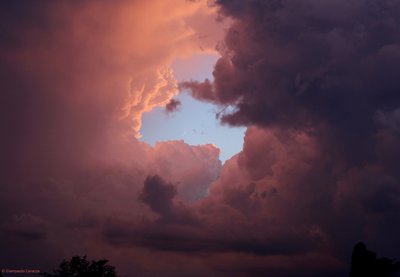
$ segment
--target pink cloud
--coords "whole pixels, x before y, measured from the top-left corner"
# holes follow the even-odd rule
[[[164,272],[178,275],[199,272],[205,275],[258,275],[266,273],[276,276],[340,276],[346,273],[352,245],[361,239],[374,243],[389,255],[398,256],[399,210],[399,143],[397,123],[398,98],[397,89],[398,32],[396,28],[398,5],[392,2],[368,4],[364,1],[348,4],[343,1],[323,5],[314,1],[283,2],[237,1],[215,1],[221,14],[233,20],[220,49],[222,56],[215,66],[214,81],[182,84],[192,89],[193,97],[223,105],[233,105],[233,114],[221,114],[222,121],[232,125],[248,125],[243,150],[222,166],[218,158],[219,149],[213,145],[191,146],[182,141],[161,142],[152,147],[138,140],[142,114],[158,106],[166,106],[178,92],[176,82],[169,67],[173,59],[203,50],[211,52],[221,31],[213,20],[216,12],[201,1],[92,2],[78,3],[44,2],[40,8],[33,4],[5,4],[1,11],[0,68],[3,80],[0,101],[4,105],[0,119],[5,135],[1,137],[2,186],[0,192],[0,243],[8,251],[0,253],[1,260],[9,267],[40,267],[46,270],[72,255],[85,254],[94,259],[107,254],[111,262],[127,274]],[[364,9],[378,16],[374,20],[363,13]]]

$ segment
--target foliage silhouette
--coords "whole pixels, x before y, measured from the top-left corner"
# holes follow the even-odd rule
[[[53,274],[47,273],[43,273],[40,275],[47,277],[118,277],[114,267],[107,264],[109,260],[103,259],[96,261],[88,261],[85,256],[82,257],[78,256],[74,256],[68,261],[65,260],[60,264],[58,269],[53,271]]]
[[[385,257],[381,258],[377,258],[376,253],[368,250],[366,246],[363,242],[359,242],[354,246],[352,255],[351,268],[349,276],[352,277],[367,277],[365,276],[374,277],[396,277],[400,276],[400,262],[397,262],[393,259],[389,259]]]

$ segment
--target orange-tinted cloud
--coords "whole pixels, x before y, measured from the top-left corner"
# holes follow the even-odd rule
[[[399,154],[397,74],[398,44],[397,12],[400,6],[392,1],[318,1],[220,1],[222,12],[236,19],[227,34],[223,56],[215,66],[215,82],[206,82],[193,87],[195,97],[220,104],[238,105],[232,114],[222,115],[225,121],[232,124],[256,124],[247,130],[243,150],[222,166],[218,158],[219,150],[213,145],[191,146],[181,141],[162,142],[153,147],[137,140],[141,114],[154,107],[166,105],[176,93],[176,84],[169,67],[174,57],[213,48],[215,31],[210,25],[214,16],[201,1],[42,2],[40,6],[26,1],[23,6],[15,1],[1,4],[0,20],[1,122],[5,135],[0,138],[1,154],[0,225],[1,259],[8,267],[54,267],[63,259],[78,253],[99,259],[105,254],[125,274],[164,272],[183,275],[201,272],[205,276],[260,275],[268,273],[273,276],[344,276],[353,242],[362,239],[376,243],[391,256],[397,256],[399,242]],[[342,8],[348,13],[331,13]]]
[[[188,172],[175,177],[172,181],[179,185],[178,191],[185,191],[184,201],[193,201],[204,195],[210,185],[218,176],[221,165],[218,159],[218,149],[212,146],[190,146],[182,142],[170,142],[153,148],[137,139],[142,113],[158,106],[164,106],[178,93],[170,65],[176,57],[214,48],[218,27],[208,28],[215,23],[215,12],[209,9],[205,2],[173,1],[110,1],[64,2],[44,1],[38,5],[28,2],[1,3],[0,28],[3,34],[0,39],[0,71],[2,76],[0,99],[2,105],[0,123],[5,135],[0,138],[2,154],[0,160],[4,185],[0,192],[2,207],[0,214],[1,240],[7,252],[2,252],[1,261],[12,267],[42,267],[50,264],[40,258],[36,251],[45,249],[52,264],[57,265],[64,255],[80,252],[79,248],[94,241],[89,239],[104,222],[100,220],[117,215],[135,215],[152,213],[137,198],[146,176],[155,173],[169,177],[178,165],[187,165]],[[178,160],[163,156],[170,153],[168,147],[181,154]],[[97,248],[94,242],[87,250],[93,254]],[[196,187],[197,193],[189,193],[188,187]],[[34,241],[34,247],[25,241]],[[198,20],[207,22],[204,27]]]

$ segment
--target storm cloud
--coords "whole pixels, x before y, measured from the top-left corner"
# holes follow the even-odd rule
[[[296,276],[333,277],[344,276],[350,268],[351,251],[354,244],[361,240],[384,256],[399,257],[400,175],[398,168],[400,161],[400,82],[398,76],[400,69],[400,2],[389,0],[271,0],[187,1],[153,1],[44,2],[34,5],[27,1],[0,4],[1,127],[4,134],[1,138],[0,241],[5,251],[0,253],[2,267],[40,268],[47,271],[69,256],[86,254],[92,259],[105,257],[125,275],[210,276]],[[221,123],[233,126],[243,125],[247,127],[242,150],[222,165],[217,147],[211,144],[192,146],[182,140],[159,142],[153,147],[139,140],[142,114],[156,107],[165,107],[167,111],[174,111],[180,106],[175,97],[180,89],[188,91],[196,99],[216,104]],[[175,58],[203,51],[214,51],[215,44],[221,56],[214,67],[213,80],[177,84],[170,66]],[[219,43],[220,28],[215,18],[229,22],[229,27]]]
[[[265,213],[276,218],[275,225],[285,230],[291,226],[300,226],[315,230],[321,235],[323,248],[344,264],[349,246],[359,238],[373,244],[377,248],[395,257],[400,255],[394,246],[399,243],[394,230],[399,230],[399,197],[400,177],[396,168],[399,162],[398,110],[400,105],[399,60],[400,38],[398,13],[400,6],[396,1],[233,1],[217,1],[223,15],[234,20],[219,48],[222,56],[214,66],[213,79],[202,82],[183,82],[180,87],[188,90],[194,98],[217,104],[220,108],[218,116],[223,124],[255,126],[247,130],[243,151],[225,165],[221,176],[211,189],[210,200],[216,193],[219,200],[243,211],[263,210],[255,196],[266,199]],[[234,190],[232,182],[239,187]]]
[[[350,152],[357,154],[347,158],[366,159],[371,154],[372,138],[380,126],[374,119],[377,114],[393,114],[400,104],[400,98],[398,93],[399,83],[396,72],[399,71],[400,45],[398,13],[400,6],[396,1],[336,1],[217,1],[221,9],[221,13],[232,18],[234,22],[227,32],[220,51],[222,56],[216,63],[213,74],[213,81],[183,83],[181,87],[190,89],[194,98],[232,107],[223,111],[220,116],[222,122],[232,125],[284,126],[288,128],[308,129],[327,140],[336,140],[327,143],[343,154]]]

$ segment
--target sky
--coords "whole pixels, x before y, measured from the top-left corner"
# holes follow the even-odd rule
[[[198,145],[211,143],[217,146],[220,150],[219,159],[224,162],[239,152],[243,145],[245,127],[233,127],[226,125],[222,125],[216,117],[219,110],[215,105],[199,101],[191,97],[186,91],[182,90],[181,94],[173,98],[180,102],[180,106],[176,111],[170,112],[166,111],[165,107],[158,107],[144,114],[142,118],[142,127],[140,131],[142,140],[154,146],[157,141],[177,140],[182,139],[187,143],[191,145]],[[192,56],[184,58],[179,58],[172,62],[172,67],[175,77],[178,82],[194,80],[201,81],[207,78],[212,79],[212,72],[213,66],[219,57],[216,53],[197,53]]]
[[[0,124],[2,130],[0,164],[0,268],[53,270],[64,259],[86,254],[89,259],[107,258],[121,276],[216,276],[333,277],[346,276],[349,272],[353,246],[361,240],[381,257],[400,258],[400,206],[400,78],[400,3],[392,0],[238,0],[60,1],[44,0],[39,3],[24,0],[0,2]]]

